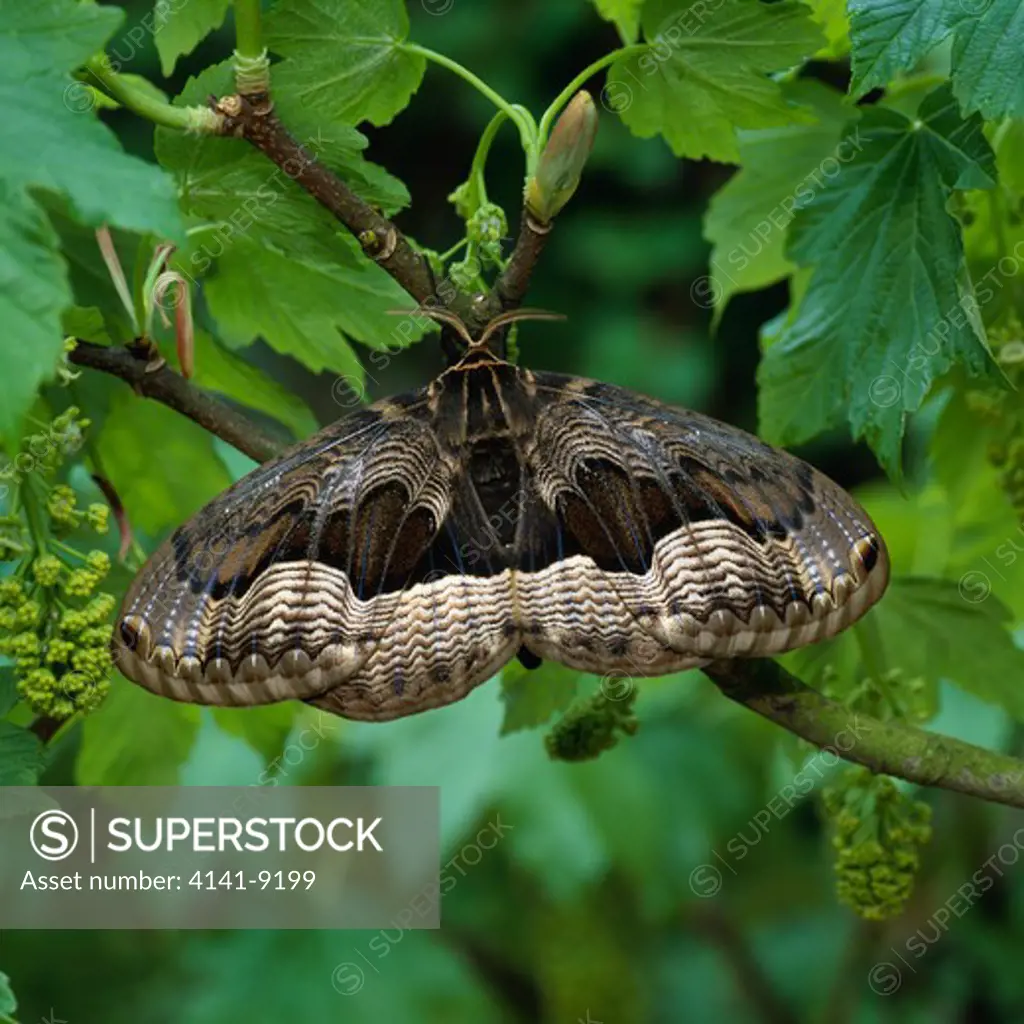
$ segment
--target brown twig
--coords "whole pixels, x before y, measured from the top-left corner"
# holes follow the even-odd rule
[[[125,347],[107,347],[79,340],[68,358],[74,364],[106,372],[125,381],[138,393],[169,406],[257,461],[266,461],[281,449],[283,443],[259,427],[248,417],[193,385],[166,365],[152,369],[145,350]]]
[[[772,660],[742,660],[716,662],[702,669],[724,694],[818,747],[835,751],[848,761],[919,784],[945,789],[1024,809],[1024,761],[895,721],[884,721],[856,711],[813,690]]]
[[[376,261],[407,292],[421,304],[437,301],[435,282],[428,262],[411,244],[394,224],[357,195],[305,147],[294,138],[276,114],[268,97],[264,95],[242,96],[235,95],[212,101],[213,109],[224,116],[223,133],[243,138],[259,150],[311,195],[355,235],[368,256]]]
[[[546,242],[552,224],[539,222],[524,206],[518,238],[509,262],[495,283],[494,296],[481,303],[478,297],[464,296],[439,288],[426,258],[416,250],[395,224],[358,196],[289,132],[278,116],[267,93],[211,98],[212,107],[222,118],[222,133],[248,140],[353,233],[369,257],[373,259],[421,305],[451,306],[476,327],[501,311],[518,307],[525,297],[533,271]]]
[[[546,243],[552,224],[543,224],[538,221],[524,208],[521,219],[520,229],[516,244],[508,263],[495,283],[495,290],[503,311],[519,307],[524,299],[537,262]]]

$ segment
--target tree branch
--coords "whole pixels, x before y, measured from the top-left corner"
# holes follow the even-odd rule
[[[495,291],[500,301],[502,310],[517,308],[524,299],[537,262],[543,250],[553,223],[542,224],[524,207],[521,219],[520,229],[516,244],[508,263],[495,283]]]
[[[945,789],[1024,809],[1024,761],[894,721],[884,721],[854,710],[813,690],[775,662],[767,660],[718,661],[702,669],[726,696],[819,747],[831,749],[850,761],[882,773],[927,786]]]
[[[375,261],[420,304],[437,301],[434,278],[428,263],[394,224],[356,194],[342,180],[319,161],[313,153],[294,138],[278,117],[268,95],[234,96],[212,101],[213,109],[224,118],[222,133],[243,138],[263,153],[331,213],[356,236],[366,254]]]
[[[163,363],[153,366],[149,360],[149,351],[143,348],[107,347],[79,340],[67,359],[74,364],[98,370],[118,377],[133,387],[138,394],[158,401],[174,409],[258,462],[266,461],[281,449],[282,443],[243,414],[198,388]]]

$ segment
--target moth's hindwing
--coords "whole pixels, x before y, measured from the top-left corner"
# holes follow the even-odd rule
[[[722,658],[774,654],[833,635],[857,619],[882,594],[888,579],[887,553],[877,530],[854,499],[810,466],[734,428],[609,385],[521,370],[478,352],[421,391],[364,409],[258,469],[200,512],[155,553],[126,596],[113,639],[114,656],[125,675],[157,692],[185,701],[248,705],[298,697],[350,718],[388,719],[457,701],[521,650],[591,672],[658,675]]]

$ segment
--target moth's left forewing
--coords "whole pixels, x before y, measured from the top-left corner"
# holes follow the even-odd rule
[[[357,412],[256,470],[209,504],[164,543],[137,576],[125,598],[112,640],[113,657],[125,675],[154,691],[183,701],[236,706],[313,697],[351,679],[349,700],[374,704],[368,687],[356,681],[361,667],[378,647],[398,609],[409,576],[447,513],[447,475],[430,432],[415,408],[396,408],[394,401]]]

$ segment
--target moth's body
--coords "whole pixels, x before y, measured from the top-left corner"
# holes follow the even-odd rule
[[[520,651],[600,674],[659,675],[726,657],[770,655],[833,635],[859,617],[883,593],[889,573],[884,545],[869,518],[847,494],[810,466],[734,428],[609,385],[518,368],[477,347],[425,388],[360,410],[250,474],[178,530],[154,555],[125,598],[112,647],[123,673],[156,692],[184,701],[241,706],[299,697],[348,718],[386,720],[450,703],[488,679]]]

